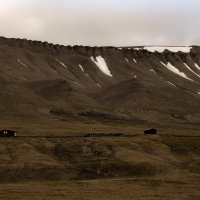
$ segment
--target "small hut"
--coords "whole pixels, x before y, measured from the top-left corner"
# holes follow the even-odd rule
[[[12,130],[0,130],[0,137],[13,137],[17,136],[17,132]]]
[[[147,135],[156,135],[157,134],[157,130],[153,128],[152,129],[148,129],[144,131],[144,134]]]

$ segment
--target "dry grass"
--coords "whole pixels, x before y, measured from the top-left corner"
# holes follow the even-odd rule
[[[199,200],[199,195],[200,183],[193,183],[182,181],[175,181],[155,179],[121,179],[117,180],[102,180],[84,181],[62,182],[30,182],[14,184],[0,184],[0,199],[9,200],[52,200],[56,199],[61,200],[120,200],[129,200],[133,199],[138,200],[169,200],[173,199],[180,200]]]
[[[12,124],[8,121],[4,121],[4,125],[19,130],[21,135],[50,135],[54,136],[65,135],[83,135],[90,129],[95,131],[104,130],[111,130],[122,131],[137,136],[115,138],[111,137],[99,138],[47,138],[43,137],[39,138],[27,138],[23,137],[11,138],[0,138],[0,199],[7,200],[15,199],[46,200],[57,199],[88,200],[92,199],[99,200],[121,199],[152,200],[197,200],[200,195],[200,138],[191,136],[198,136],[197,126],[192,129],[192,125],[182,126],[178,126],[177,131],[174,127],[167,128],[163,125],[158,126],[160,136],[144,136],[143,132],[145,125],[132,126],[130,122],[126,123],[122,122],[118,123],[107,121],[93,121],[92,123],[87,119],[77,121],[73,120],[65,121],[51,121],[50,119],[43,123],[34,121],[23,124],[19,121],[13,121]]]

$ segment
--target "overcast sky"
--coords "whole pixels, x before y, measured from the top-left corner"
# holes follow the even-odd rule
[[[66,45],[80,45],[103,46],[109,45],[120,46],[149,45],[200,45],[200,0],[1,0],[0,13],[0,35],[6,37],[23,38],[46,41]]]

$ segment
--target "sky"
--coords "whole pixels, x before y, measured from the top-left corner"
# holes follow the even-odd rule
[[[110,46],[122,46],[155,45],[170,45],[174,46],[185,45],[200,45],[200,0],[5,0],[0,0],[0,36],[12,38],[25,38],[33,40],[47,41],[53,43],[65,45]]]

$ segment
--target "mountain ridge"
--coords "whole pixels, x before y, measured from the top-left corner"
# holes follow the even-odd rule
[[[33,116],[37,113],[40,116],[46,117],[43,112],[44,111],[50,115],[57,113],[69,113],[77,115],[80,113],[94,113],[87,116],[93,118],[95,112],[97,118],[100,116],[111,116],[117,119],[121,116],[126,117],[123,119],[135,119],[151,121],[177,121],[184,122],[188,121],[198,122],[200,113],[199,107],[200,103],[200,47],[196,46],[190,47],[190,52],[172,52],[168,50],[158,51],[153,52],[146,49],[135,48],[107,47],[71,46],[56,45],[45,42],[34,41],[23,39],[8,39],[0,36],[0,68],[1,72],[0,76],[1,86],[1,105],[0,109],[5,115],[16,116],[26,115]],[[58,109],[60,112],[53,112]]]
[[[15,45],[23,46],[24,45],[32,45],[33,48],[36,45],[43,47],[59,49],[76,50],[78,49],[76,48],[93,48],[91,49],[100,48],[98,49],[107,48],[111,48],[119,49],[121,48],[125,50],[126,49],[131,50],[129,49],[134,49],[146,47],[186,47],[199,48],[199,46],[197,45],[172,45],[144,45],[126,46],[112,46],[108,45],[102,46],[97,46],[79,45],[64,45],[60,44],[52,43],[45,41],[34,40],[22,38],[9,38],[2,36],[0,36],[0,42],[3,43],[5,43],[4,42],[8,44],[10,41],[10,44]]]

